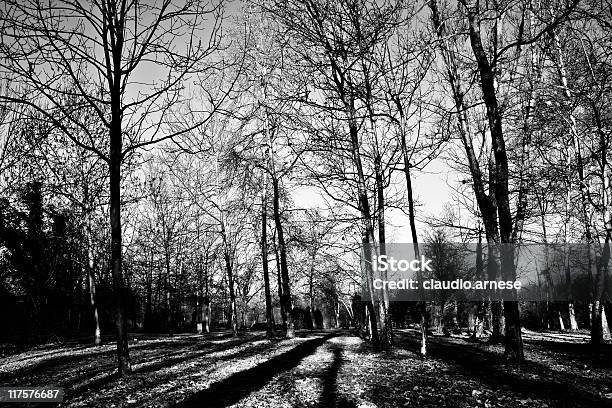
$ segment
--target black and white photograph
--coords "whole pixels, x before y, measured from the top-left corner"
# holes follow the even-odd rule
[[[612,0],[0,0],[0,407],[146,408],[384,408],[407,407],[498,408],[612,407],[612,260]]]

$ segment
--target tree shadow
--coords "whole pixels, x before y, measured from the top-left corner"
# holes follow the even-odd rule
[[[561,407],[594,406],[610,406],[610,401],[596,394],[580,388],[573,373],[564,373],[552,370],[543,364],[532,361],[527,361],[522,364],[520,370],[512,370],[502,362],[500,356],[492,352],[481,349],[469,344],[456,344],[439,339],[428,343],[428,355],[460,367],[460,372],[468,377],[473,377],[495,389],[504,389],[527,396],[555,401],[555,406]],[[408,334],[403,334],[402,339],[409,349],[417,350],[420,345],[419,339]],[[534,378],[536,373],[539,378]]]
[[[147,376],[151,373],[186,361],[193,360],[203,357],[211,353],[230,349],[256,339],[256,337],[246,339],[242,339],[221,344],[210,343],[210,342],[198,344],[187,349],[183,349],[179,352],[169,353],[170,348],[166,347],[163,350],[148,354],[146,359],[155,363],[136,368],[130,376],[137,377],[142,375]],[[87,392],[101,388],[109,384],[117,378],[115,370],[115,360],[80,372],[78,376],[70,378],[60,383],[62,387],[66,388],[66,394],[69,398],[73,398]],[[155,383],[161,383],[166,381],[175,374],[169,374],[164,376]],[[79,384],[84,378],[92,378],[92,380]],[[96,375],[106,370],[109,372],[101,376]]]
[[[231,348],[238,347],[242,345],[258,339],[258,337],[249,337],[249,338],[236,341],[231,341],[224,344],[218,344],[210,343],[193,348],[173,353],[163,354],[159,353],[149,359],[158,362],[146,365],[135,370],[136,373],[149,373],[187,361],[201,357],[214,352],[223,351]]]
[[[192,407],[223,408],[234,404],[251,393],[261,388],[276,375],[298,366],[301,360],[311,354],[321,345],[336,334],[332,333],[322,337],[306,341],[286,352],[272,358],[252,368],[235,373],[223,380],[212,384],[206,389],[194,394],[175,406],[183,408]]]
[[[67,355],[52,357],[48,359],[44,359],[40,362],[13,370],[0,375],[0,384],[7,384],[15,381],[19,379],[20,381],[44,372],[59,371],[59,367],[65,366],[65,367],[78,365],[79,363],[88,359],[109,357],[116,353],[115,349],[97,352],[80,354],[78,355]]]
[[[589,343],[576,343],[545,340],[523,340],[524,344],[528,344],[538,348],[556,353],[562,353],[566,354],[571,358],[583,362],[589,362],[593,367],[610,369],[612,366],[612,344],[606,344],[601,345],[596,349]]]
[[[339,370],[343,363],[342,350],[338,345],[332,346],[333,358],[333,362],[323,375],[322,377],[323,383],[323,387],[320,401],[319,402],[320,406],[325,407],[350,408],[354,408],[358,407],[355,403],[349,400],[338,392],[337,379]]]
[[[79,380],[88,375],[93,376],[100,371],[113,369],[115,362],[113,358],[116,352],[115,348],[104,349],[91,345],[86,347],[75,347],[74,351],[80,351],[89,348],[88,352],[72,355],[61,355],[41,356],[39,361],[5,373],[0,374],[0,384],[9,385],[17,382],[22,383],[28,379],[37,375],[56,375],[66,368],[81,366],[94,358],[99,361],[94,368],[79,372]],[[152,342],[137,342],[130,344],[130,351],[145,354],[137,360],[160,361],[144,368],[145,371],[152,371],[193,358],[193,352],[204,354],[237,346],[235,341],[219,344],[213,342],[232,337],[229,333],[220,333],[214,336],[208,335],[202,337],[202,342],[198,336],[181,339],[156,341]],[[239,343],[248,342],[261,336],[250,336],[245,339],[239,339]],[[184,357],[186,353],[191,357]],[[172,352],[177,349],[181,351]]]
[[[166,384],[170,381],[176,379],[178,373],[165,370],[154,374],[137,369],[131,377],[139,381],[138,387],[152,390],[161,385]],[[265,344],[254,346],[246,350],[242,350],[226,355],[219,357],[214,357],[203,356],[207,360],[200,361],[205,365],[208,362],[218,363],[222,361],[229,361],[238,358],[247,358],[255,355],[259,355],[267,349],[274,345],[274,342]],[[186,375],[199,373],[202,369],[201,365],[190,366],[179,373],[183,377]],[[179,382],[175,387],[166,388],[164,392],[170,392],[182,388],[183,385]],[[157,396],[151,393],[148,401],[155,401]],[[202,356],[197,356],[192,355],[188,360],[202,358]]]
[[[3,356],[0,360],[5,358],[11,360],[10,363],[16,363],[20,362],[25,363],[30,360],[51,358],[60,354],[66,353],[67,349],[72,351],[84,350],[93,346],[91,344],[83,345],[69,345],[63,344],[61,349],[57,350],[55,345],[50,345],[42,347],[37,348],[32,350],[25,349],[15,353],[8,355]],[[25,353],[26,355],[22,357],[15,358],[13,356],[21,353]],[[33,354],[28,355],[27,352],[31,352]]]

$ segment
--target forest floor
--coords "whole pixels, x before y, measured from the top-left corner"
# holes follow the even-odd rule
[[[4,352],[0,360],[0,386],[57,386],[65,389],[63,407],[357,407],[363,408],[416,406],[431,407],[612,407],[612,349],[609,345],[598,351],[592,351],[584,334],[524,332],[526,362],[519,367],[505,365],[502,360],[503,346],[467,342],[466,336],[430,337],[429,356],[425,361],[417,355],[418,335],[413,330],[397,330],[393,351],[373,352],[367,342],[346,331],[300,331],[297,338],[267,340],[261,332],[244,333],[235,338],[225,331],[206,335],[138,336],[131,341],[131,357],[134,373],[123,379],[114,375],[114,345],[110,343],[99,347],[67,343],[36,347],[25,351]]]

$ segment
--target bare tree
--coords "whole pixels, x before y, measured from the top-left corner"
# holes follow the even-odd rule
[[[116,301],[117,353],[119,374],[131,371],[124,303],[125,282],[122,267],[121,188],[122,161],[137,149],[175,138],[207,121],[213,108],[186,128],[178,126],[173,113],[185,101],[183,93],[184,84],[193,78],[206,76],[224,62],[206,63],[219,44],[219,24],[223,9],[217,4],[194,1],[177,4],[169,0],[152,3],[107,0],[93,3],[58,1],[42,3],[38,1],[5,2],[2,7],[2,58],[1,67],[4,77],[12,83],[11,91],[0,97],[2,101],[27,105],[39,111],[46,121],[59,129],[77,145],[98,155],[109,165],[111,247],[113,282]],[[84,108],[93,110],[104,126],[92,131],[75,113]],[[66,103],[75,98],[81,103]],[[102,141],[108,141],[106,150]]]

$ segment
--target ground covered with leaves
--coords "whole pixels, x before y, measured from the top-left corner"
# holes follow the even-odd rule
[[[64,407],[358,407],[364,408],[417,406],[430,407],[612,407],[612,349],[608,346],[596,351],[592,350],[585,334],[524,332],[526,361],[521,367],[504,365],[501,346],[469,342],[466,336],[430,337],[429,356],[425,361],[417,355],[418,335],[412,330],[398,330],[395,337],[396,346],[392,351],[374,352],[367,342],[347,331],[320,331],[299,333],[296,339],[268,339],[260,332],[245,333],[235,337],[225,332],[204,335],[138,336],[130,342],[134,374],[119,379],[114,372],[115,355],[113,343],[97,347],[77,344],[52,344],[23,351],[5,350],[0,360],[0,386],[57,386],[65,389]]]

